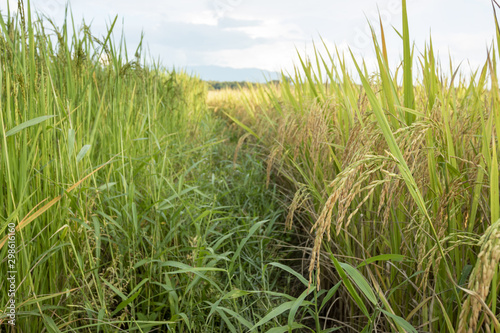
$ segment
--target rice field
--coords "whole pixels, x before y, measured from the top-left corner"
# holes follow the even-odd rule
[[[284,325],[287,320],[268,313],[281,304],[296,300],[287,294],[287,285],[296,277],[277,261],[282,257],[276,235],[281,234],[284,210],[277,199],[275,187],[265,187],[265,167],[255,147],[241,148],[237,165],[232,162],[237,139],[224,121],[212,115],[206,105],[206,83],[178,71],[170,71],[149,60],[138,45],[135,57],[127,59],[125,38],[113,37],[116,20],[110,25],[108,35],[101,38],[93,35],[89,27],[72,21],[70,14],[60,28],[28,9],[15,16],[2,15],[0,19],[0,102],[1,116],[0,171],[0,304],[0,332],[168,332],[238,331],[274,328]]]
[[[0,332],[368,332],[500,332],[499,313],[500,208],[498,167],[500,116],[500,98],[497,66],[500,34],[481,67],[468,75],[460,75],[457,67],[441,68],[430,40],[419,55],[412,44],[404,0],[401,37],[403,56],[398,67],[390,68],[383,25],[372,31],[378,70],[369,73],[364,60],[319,44],[311,58],[300,55],[294,74],[284,73],[280,83],[210,91],[204,81],[150,60],[140,43],[133,58],[127,54],[126,36],[115,37],[116,19],[110,24],[107,36],[97,37],[85,23],[74,22],[70,14],[61,28],[27,8],[14,16],[4,12],[0,17],[0,306]]]
[[[498,158],[498,132],[500,121],[497,67],[498,53],[493,45],[484,64],[465,79],[453,65],[448,72],[440,68],[430,40],[422,54],[415,53],[410,40],[405,2],[403,0],[403,58],[398,68],[389,68],[383,25],[379,34],[372,27],[374,51],[378,62],[378,71],[369,73],[363,59],[319,46],[311,58],[299,57],[300,61],[292,75],[285,73],[279,87],[249,87],[238,92],[228,91],[209,95],[209,103],[223,108],[230,119],[248,134],[244,139],[252,141],[266,149],[268,183],[277,183],[288,202],[286,227],[310,236],[300,244],[309,267],[302,272],[320,291],[340,284],[335,302],[325,314],[327,325],[340,323],[346,331],[357,332],[492,332],[500,330],[498,308],[500,241]]]

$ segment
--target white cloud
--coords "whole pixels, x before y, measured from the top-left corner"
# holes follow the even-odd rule
[[[312,50],[312,39],[321,47],[320,34],[327,42],[332,52],[335,44],[346,50],[348,45],[356,55],[373,59],[373,48],[368,26],[367,19],[374,23],[374,27],[378,30],[378,11],[384,22],[389,54],[394,64],[399,61],[402,51],[401,40],[391,27],[401,30],[401,9],[400,0],[358,0],[354,1],[330,0],[295,1],[287,0],[192,0],[188,1],[170,0],[144,0],[140,2],[129,0],[70,0],[76,23],[84,16],[87,22],[93,21],[92,26],[95,36],[105,35],[106,26],[117,13],[119,21],[115,31],[119,37],[123,18],[125,35],[129,46],[134,48],[143,30],[145,34],[145,44],[150,46],[151,53],[156,59],[159,54],[165,65],[208,65],[213,64],[237,67],[258,67],[263,69],[276,70],[284,67],[290,69],[295,56],[295,46],[303,53]],[[495,31],[490,0],[408,0],[411,39],[415,41],[417,54],[422,51],[431,31],[435,49],[445,60],[449,54],[457,61],[469,59],[471,64],[483,64],[486,58],[486,46],[491,44]],[[31,0],[32,5],[61,22],[64,12],[65,0]],[[0,0],[0,9],[5,10],[8,1],[14,9],[18,6],[16,0]]]
[[[300,41],[306,39],[307,36],[298,24],[292,23],[284,23],[278,20],[268,20],[270,19],[262,21],[261,25],[249,26],[245,26],[231,29],[233,30],[240,31],[245,33],[252,38],[280,39]]]
[[[293,45],[288,42],[278,42],[273,44],[262,44],[244,49],[230,49],[212,52],[206,55],[205,61],[208,63],[220,66],[228,67],[243,68],[253,67],[273,71],[279,71],[281,68],[290,66],[294,55]]]

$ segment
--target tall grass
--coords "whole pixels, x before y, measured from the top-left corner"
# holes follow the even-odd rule
[[[108,34],[100,39],[92,34],[89,26],[73,22],[70,15],[61,28],[33,15],[29,3],[14,16],[4,12],[0,18],[0,132],[0,276],[7,277],[7,234],[11,223],[16,225],[16,327],[9,326],[5,305],[9,300],[7,279],[0,279],[0,331],[5,332],[58,332],[175,331],[182,332],[221,331],[240,332],[285,327],[303,327],[295,320],[304,316],[303,306],[317,319],[318,312],[311,302],[285,294],[287,284],[297,279],[298,274],[283,265],[270,263],[282,257],[274,240],[281,229],[282,210],[277,205],[275,187],[265,188],[265,169],[255,155],[255,149],[243,147],[233,162],[235,140],[222,121],[209,113],[205,104],[206,88],[204,83],[181,72],[167,71],[157,63],[147,63],[140,43],[134,57],[128,59],[124,37],[117,43],[113,35],[116,19],[110,24]]]
[[[498,266],[500,248],[498,244],[499,197],[498,164],[498,134],[500,122],[497,68],[497,53],[492,47],[483,66],[471,74],[469,79],[458,76],[456,67],[447,76],[439,66],[431,41],[425,47],[425,51],[416,58],[418,66],[414,66],[413,51],[405,1],[403,0],[402,30],[403,60],[396,70],[389,68],[383,25],[378,36],[372,28],[374,49],[378,62],[378,71],[369,74],[363,61],[334,50],[315,50],[313,60],[299,56],[300,63],[292,76],[284,77],[279,88],[262,86],[239,92],[241,104],[227,115],[254,136],[269,152],[267,159],[269,174],[289,197],[289,224],[310,233],[309,258],[309,279],[326,289],[342,281],[339,300],[325,314],[325,326],[339,320],[352,332],[390,331],[475,332],[500,331],[498,311]],[[225,102],[214,97],[214,104]]]

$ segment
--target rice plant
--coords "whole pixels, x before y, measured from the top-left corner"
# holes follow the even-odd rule
[[[62,28],[32,12],[29,3],[19,2],[20,9],[14,17],[8,12],[0,15],[0,132],[0,275],[6,278],[9,271],[16,271],[15,296],[9,295],[10,281],[0,280],[0,332],[151,332],[252,331],[282,327],[302,327],[294,320],[302,315],[297,309],[310,304],[287,294],[287,285],[297,273],[276,262],[282,257],[276,239],[281,232],[283,211],[278,205],[276,188],[265,186],[265,167],[252,146],[240,147],[238,159],[234,160],[234,131],[206,108],[206,84],[181,72],[167,69],[148,59],[140,42],[133,57],[128,56],[125,40],[114,35],[117,18],[110,22],[107,36],[94,36],[89,25],[75,23],[69,11]],[[11,326],[8,306],[15,302],[16,326]],[[7,264],[12,258],[15,262],[12,270]],[[283,312],[290,310],[294,312],[286,318]]]
[[[396,68],[389,67],[384,28],[381,23],[379,32],[372,26],[374,51],[378,62],[378,71],[369,73],[363,60],[351,54],[325,48],[315,48],[312,60],[299,54],[299,63],[293,74],[285,73],[279,87],[252,87],[234,94],[233,100],[240,99],[239,108],[229,106],[228,98],[212,97],[213,105],[225,105],[229,119],[249,133],[267,150],[268,177],[288,198],[288,227],[310,234],[308,265],[309,281],[322,290],[343,282],[336,296],[341,298],[322,314],[325,327],[341,322],[346,331],[357,332],[385,331],[402,332],[499,332],[498,223],[499,217],[498,132],[500,124],[497,66],[498,52],[492,45],[483,66],[472,72],[469,79],[457,74],[459,69],[452,66],[448,75],[440,67],[430,40],[425,47],[419,55],[412,46],[406,4],[403,0],[402,29],[399,33],[403,47],[403,58]],[[500,44],[500,31],[495,19]]]

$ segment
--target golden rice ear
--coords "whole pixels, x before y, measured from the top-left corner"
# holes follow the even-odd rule
[[[281,150],[279,146],[277,147],[276,147],[272,150],[267,159],[266,176],[266,188],[268,188],[270,183],[272,170],[275,163],[275,160],[280,153],[281,153]]]
[[[457,333],[476,332],[479,315],[483,311],[487,314],[497,330],[500,330],[500,324],[495,316],[490,309],[486,302],[494,275],[497,273],[500,261],[500,218],[486,230],[479,243],[481,249],[475,266],[470,276],[468,288],[469,290],[467,298],[463,304],[460,315],[459,328]]]
[[[305,184],[301,184],[296,192],[292,201],[292,202],[289,207],[288,212],[286,219],[285,226],[287,230],[291,230],[293,224],[294,216],[295,211],[300,208],[304,205],[305,201],[309,199],[309,191],[306,185]]]
[[[240,138],[238,141],[237,146],[236,144],[233,160],[233,168],[236,168],[236,163],[239,151],[241,148],[244,142],[247,138],[251,136],[251,134],[249,133],[247,133],[240,137]]]

